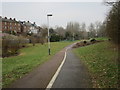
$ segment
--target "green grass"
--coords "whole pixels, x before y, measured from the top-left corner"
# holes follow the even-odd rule
[[[106,37],[99,37],[94,39],[98,40],[108,40],[108,38]]]
[[[74,42],[55,42],[51,43],[51,54],[49,57],[48,52],[48,46],[46,43],[45,45],[37,44],[35,46],[29,45],[29,47],[21,49],[20,51],[20,55],[16,56],[8,57],[9,58],[4,58],[2,62],[3,69],[2,74],[3,72],[3,87],[7,87],[14,81],[19,78],[20,78],[26,74],[31,71],[36,67],[44,62],[48,60],[53,56],[59,51],[66,46],[73,43]]]
[[[93,87],[96,88],[117,88],[118,74],[117,69],[118,71],[117,59],[118,55],[117,50],[115,50],[114,46],[109,42],[105,41],[107,42],[103,42],[87,46],[75,49],[74,51],[76,55],[77,54],[80,58],[80,60],[82,60],[90,72],[90,73],[92,77]]]

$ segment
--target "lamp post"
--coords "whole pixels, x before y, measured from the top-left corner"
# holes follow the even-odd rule
[[[49,16],[52,16],[52,14],[47,14],[47,18],[48,26],[48,52],[50,56],[50,51],[51,53],[50,48],[50,39],[49,26]]]

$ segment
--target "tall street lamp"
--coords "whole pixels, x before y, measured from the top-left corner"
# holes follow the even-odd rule
[[[52,16],[52,14],[47,14],[47,18],[48,26],[48,52],[50,56],[50,39],[49,26],[49,16]]]

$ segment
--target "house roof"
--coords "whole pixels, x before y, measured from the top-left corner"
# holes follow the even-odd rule
[[[31,27],[32,26],[38,28],[38,26],[34,23],[36,22],[32,23],[28,21],[27,22],[25,21],[19,21],[21,20],[17,21],[14,19],[16,18],[12,19],[13,18],[8,19],[7,17],[4,18],[0,17],[0,21],[5,22],[14,22],[22,24],[20,25],[30,26]]]
[[[32,23],[30,22],[25,22],[23,23],[27,26],[32,26]]]
[[[17,21],[12,19],[2,18],[2,21],[5,22],[17,22]],[[0,19],[1,19],[1,18],[0,17]]]

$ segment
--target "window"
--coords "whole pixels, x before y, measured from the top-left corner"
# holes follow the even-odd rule
[[[7,29],[6,25],[5,28],[6,29]]]
[[[7,25],[7,22],[5,22],[5,25]]]
[[[9,24],[12,25],[12,23]]]

